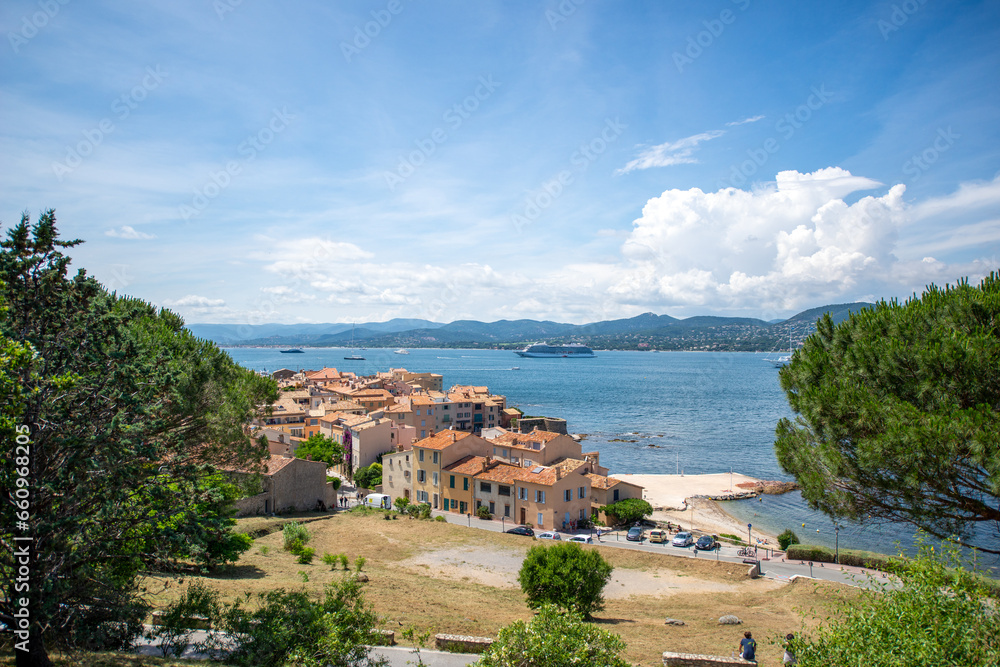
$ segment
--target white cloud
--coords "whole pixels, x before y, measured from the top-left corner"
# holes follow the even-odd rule
[[[140,232],[128,225],[124,225],[117,229],[112,228],[106,231],[104,234],[111,237],[134,240],[146,240],[156,238],[156,235]]]
[[[164,301],[164,305],[171,308],[177,307],[182,308],[198,308],[211,309],[224,307],[226,302],[222,299],[212,299],[207,297],[196,295],[188,295],[179,299],[171,300],[169,299]]]
[[[692,155],[699,144],[722,136],[725,132],[721,130],[713,130],[684,138],[677,141],[664,143],[643,150],[638,156],[615,173],[624,174],[636,170],[690,163],[698,162]]]
[[[737,126],[752,123],[759,121],[766,117],[763,115],[758,115],[749,117],[739,121],[726,122],[726,127]]]

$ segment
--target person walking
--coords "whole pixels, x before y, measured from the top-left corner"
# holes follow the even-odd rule
[[[756,642],[752,637],[752,633],[750,631],[746,631],[743,638],[740,642],[739,656],[745,660],[753,662],[756,662],[755,656]]]

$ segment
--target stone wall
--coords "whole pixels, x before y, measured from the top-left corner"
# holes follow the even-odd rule
[[[495,641],[491,638],[468,636],[445,634],[437,634],[435,637],[435,644],[438,649],[452,649],[457,648],[469,653],[481,653]]]
[[[529,418],[523,418],[518,421],[518,430],[522,433],[531,433],[536,427],[540,430],[567,435],[567,423],[565,419],[558,418],[538,417],[533,417]]]
[[[665,667],[739,667],[756,665],[757,663],[744,660],[740,658],[669,652],[663,652],[663,663]]]

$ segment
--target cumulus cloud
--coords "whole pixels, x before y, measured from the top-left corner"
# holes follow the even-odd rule
[[[690,163],[696,163],[697,159],[692,156],[699,144],[722,136],[725,132],[721,130],[713,130],[684,138],[677,141],[665,143],[647,148],[615,173],[624,174],[636,170]]]
[[[842,300],[853,300],[867,294],[894,295],[921,289],[925,284],[983,271],[978,263],[950,264],[931,257],[928,246],[919,248],[925,254],[899,253],[901,233],[915,213],[904,201],[905,185],[896,185],[880,196],[866,196],[848,205],[847,196],[881,187],[881,183],[838,168],[825,168],[812,173],[780,172],[773,184],[750,192],[729,187],[708,193],[699,189],[669,190],[648,201],[622,248],[623,262],[605,288],[623,303],[668,309],[698,307],[694,310],[758,313],[783,313]],[[998,229],[987,222],[977,226],[978,238],[993,238]],[[980,203],[989,198],[982,192],[967,192],[959,199]],[[924,209],[936,209],[937,203],[927,202]]]
[[[140,232],[128,225],[124,225],[117,229],[112,228],[106,231],[105,235],[112,237],[133,240],[146,240],[156,238],[156,235]]]

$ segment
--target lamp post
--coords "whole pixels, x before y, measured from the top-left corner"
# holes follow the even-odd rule
[[[752,542],[751,535],[752,524],[748,522],[748,546],[752,546]]]
[[[840,529],[839,523],[835,522],[834,527],[835,525],[836,544],[836,548],[835,563],[839,564],[839,527]]]

